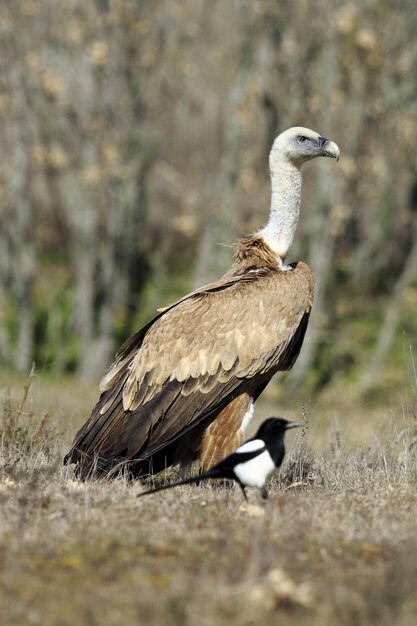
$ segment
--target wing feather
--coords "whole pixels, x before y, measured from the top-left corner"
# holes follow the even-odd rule
[[[234,283],[229,289],[218,292],[208,292],[193,299],[183,301],[156,321],[144,338],[142,346],[133,356],[129,381],[136,380],[139,385],[148,373],[147,384],[163,384],[169,379],[183,382],[189,378],[204,377],[207,373],[214,374],[220,366],[223,371],[239,376],[239,368],[233,368],[238,361],[245,376],[247,368],[265,354],[288,342],[310,305],[311,295],[309,287],[297,266],[293,271],[271,273],[249,283]],[[164,346],[164,352],[170,357],[162,359],[154,346]],[[197,358],[200,353],[207,355],[204,359]],[[126,400],[127,409],[130,403]]]

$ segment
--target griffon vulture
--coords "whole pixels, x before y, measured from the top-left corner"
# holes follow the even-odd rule
[[[253,404],[276,372],[290,369],[298,356],[306,331],[314,295],[314,277],[309,267],[301,262],[285,265],[285,259],[295,233],[299,215],[302,178],[300,168],[306,162],[320,156],[339,158],[339,148],[335,143],[306,128],[296,127],[285,131],[274,140],[270,156],[272,195],[269,220],[265,227],[236,243],[233,263],[221,279],[198,289],[158,312],[154,318],[125,342],[100,384],[101,396],[90,417],[77,434],[64,462],[77,464],[79,475],[83,478],[116,472],[120,468],[126,468],[132,476],[154,474],[174,464],[186,465],[198,459],[200,471],[208,471],[242,444],[245,431],[253,414]]]

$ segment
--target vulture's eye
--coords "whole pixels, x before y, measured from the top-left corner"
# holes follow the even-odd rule
[[[302,144],[306,144],[304,143],[308,142],[308,138],[304,136],[298,136],[297,141],[298,139],[298,143]]]

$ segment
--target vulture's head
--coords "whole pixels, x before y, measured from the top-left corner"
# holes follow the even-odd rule
[[[274,163],[277,161],[287,160],[298,167],[304,163],[316,157],[322,156],[335,158],[338,162],[340,155],[340,151],[336,143],[327,139],[316,132],[304,127],[294,127],[282,132],[275,140],[270,155],[270,161],[271,169],[274,169]]]

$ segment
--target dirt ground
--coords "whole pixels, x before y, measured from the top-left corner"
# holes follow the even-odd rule
[[[309,407],[307,428],[287,435],[288,456],[282,470],[271,480],[269,500],[265,503],[252,491],[246,504],[238,489],[207,487],[182,487],[138,500],[141,483],[129,483],[124,479],[87,483],[75,481],[72,469],[61,466],[62,453],[96,397],[95,387],[68,381],[63,385],[35,378],[26,395],[22,381],[6,381],[0,395],[0,624],[10,626],[15,624],[129,626],[138,624],[219,626],[224,624],[343,625],[414,626],[417,613],[417,487],[417,428],[411,409],[340,409]],[[259,407],[257,420],[276,413],[266,402]]]

